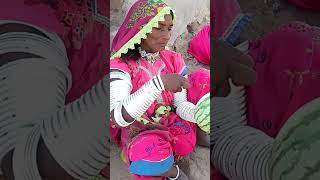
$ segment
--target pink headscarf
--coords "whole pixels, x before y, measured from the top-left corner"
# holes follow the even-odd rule
[[[113,54],[117,51],[141,30],[141,28],[149,22],[154,16],[158,14],[162,7],[166,7],[167,5],[161,0],[137,0],[131,7],[124,21],[113,40],[111,50]]]
[[[188,50],[186,51],[192,55],[200,62],[206,65],[210,65],[210,25],[205,25],[202,30],[200,30],[196,36],[190,41]]]
[[[240,34],[250,20],[249,16],[241,13],[241,10],[237,0],[227,0],[229,1],[221,0],[213,0],[213,9],[211,9],[211,13],[212,17],[211,18],[213,22],[211,22],[213,27],[212,36],[216,38],[222,39],[228,43],[232,45],[236,44]],[[201,63],[208,65],[210,64],[210,45],[209,41],[210,25],[206,25],[190,42],[188,52],[192,55]]]

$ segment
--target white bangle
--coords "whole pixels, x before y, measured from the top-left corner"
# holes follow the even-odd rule
[[[174,93],[174,106],[178,107],[180,104],[187,101],[187,93],[186,89],[182,88],[182,90],[183,91]]]
[[[131,78],[129,74],[128,76],[128,74],[124,72],[113,71],[111,72],[110,73],[110,80],[117,79],[123,80],[124,81],[129,84],[131,84]]]
[[[123,106],[131,117],[135,119],[136,119],[142,116],[156,99],[161,95],[161,90],[157,88],[155,83],[154,81],[153,83],[154,79],[151,79],[138,90],[125,99],[123,101]]]
[[[153,81],[158,90],[162,90],[160,83],[160,82],[157,76],[153,77],[155,78],[152,78]]]
[[[177,108],[176,111],[177,115],[181,117],[183,119],[190,122],[196,123],[195,118],[194,120],[194,115],[195,105],[190,102],[186,101],[181,103],[180,103]]]
[[[126,127],[132,124],[135,121],[130,122],[130,123],[124,120],[122,113],[122,107],[123,107],[121,103],[119,103],[115,106],[114,113],[114,119],[118,125],[122,127]]]
[[[161,87],[162,90],[166,90],[165,89],[162,79],[160,75],[157,75],[157,77],[160,83]]]
[[[180,170],[178,165],[176,165],[177,170],[178,172],[177,171],[177,176],[173,178],[169,177],[167,178],[170,180],[177,180],[179,178],[180,174]]]

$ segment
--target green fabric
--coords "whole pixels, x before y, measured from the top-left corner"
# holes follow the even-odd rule
[[[150,121],[144,118],[140,117],[141,118],[137,118],[136,120],[144,124],[145,125],[149,123]]]
[[[210,132],[210,93],[208,93],[200,99],[196,106],[194,113],[194,117],[196,121],[198,126],[204,131],[209,134]]]

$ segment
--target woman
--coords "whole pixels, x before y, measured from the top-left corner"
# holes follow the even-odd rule
[[[110,64],[110,72],[111,82],[110,87],[111,109],[111,134],[114,140],[120,145],[124,159],[127,163],[130,172],[137,179],[166,179],[188,179],[174,162],[182,157],[186,156],[192,152],[196,144],[196,125],[193,117],[195,105],[201,97],[209,92],[209,71],[200,69],[190,74],[188,78],[184,78],[186,67],[181,55],[164,48],[170,38],[175,19],[174,11],[161,0],[138,0],[133,4],[113,41],[112,46],[113,55]]]
[[[0,60],[1,68],[0,72],[2,77],[1,86],[1,109],[4,113],[0,120],[0,154],[1,168],[6,180],[15,179],[87,179],[97,175],[108,163],[108,122],[105,117],[109,96],[104,88],[107,84],[105,77],[108,71],[108,65],[106,59],[109,47],[108,41],[109,35],[108,21],[106,17],[108,10],[108,3],[102,0],[95,1],[91,0],[78,1],[74,0],[59,1],[55,0],[13,0],[2,3],[0,13],[0,35],[1,41]],[[108,169],[103,173],[108,176]]]

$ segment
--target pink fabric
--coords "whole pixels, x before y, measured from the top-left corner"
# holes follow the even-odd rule
[[[211,11],[212,16],[213,33],[213,37],[220,38],[221,38],[229,26],[231,25],[234,20],[240,13],[241,12],[239,4],[238,4],[237,0],[214,0],[212,1],[213,5]]]
[[[170,112],[162,117],[159,124],[155,125],[150,124],[146,125],[136,122],[129,127],[120,129],[111,125],[111,135],[115,141],[119,143],[128,160],[131,160],[128,154],[135,157],[139,156],[140,151],[130,151],[130,148],[134,142],[138,141],[137,137],[143,137],[147,138],[153,133],[169,142],[175,157],[178,158],[187,155],[193,151],[196,143],[196,125],[183,120],[173,112]],[[152,66],[144,60],[140,62],[142,66],[149,70],[155,76],[162,65],[165,64],[165,68],[161,72],[161,74],[172,73],[178,73],[185,65],[181,55],[171,51],[165,50],[160,52],[161,60],[156,62]],[[118,59],[111,60],[110,68],[116,68],[127,72],[131,75],[133,87],[132,94],[137,90],[151,78],[139,65],[138,61],[130,61],[126,63]],[[188,100],[192,101],[196,103],[201,97],[200,94],[205,94],[209,92],[210,82],[210,75],[209,71],[203,70],[199,70],[192,73],[189,78],[191,85],[190,89],[188,89]],[[151,118],[159,104],[160,103],[156,101],[147,111],[143,117],[151,121]],[[169,105],[173,105],[173,94],[169,92],[163,92],[162,96],[165,101],[161,104]],[[134,176],[138,179],[151,178],[149,177]],[[162,156],[154,154],[155,158],[164,158]],[[143,148],[146,144],[144,143],[138,144]]]
[[[167,130],[157,131],[146,131],[136,136],[132,141],[128,147],[128,158],[130,161],[141,160],[160,161],[169,157],[172,152],[176,159],[187,155],[191,153],[195,147],[196,141],[195,128],[193,124],[183,120],[177,117],[174,113],[172,117],[174,121],[168,128]],[[142,176],[136,175],[132,175],[137,179],[150,179],[151,177]],[[152,151],[144,153],[146,149],[150,148],[152,145]],[[169,138],[163,134],[168,132]]]
[[[141,67],[148,69],[153,76],[157,74],[161,66],[166,66],[160,74],[173,73],[177,73],[181,71],[185,65],[184,61],[181,55],[169,50],[165,50],[159,53],[162,61],[157,61],[153,64],[148,63],[146,60],[142,60],[140,66],[137,61],[132,60],[127,63],[123,62],[120,58],[115,59],[110,62],[110,68],[117,68],[123,70],[127,72],[131,75],[132,79],[133,88],[132,93],[133,93],[137,90],[143,85],[151,78],[147,74]],[[165,105],[171,105],[173,102],[173,94],[170,92],[163,92],[162,96]],[[147,111],[148,116],[152,115],[155,111],[156,103],[154,103]]]
[[[192,123],[183,120],[173,112],[169,112],[161,116],[159,123],[149,123],[145,125],[137,121],[128,127],[124,128],[117,128],[111,120],[110,133],[112,138],[119,144],[128,163],[145,158],[158,161],[168,157],[170,153],[174,154],[175,158],[179,158],[190,154],[194,149],[196,142],[196,125]],[[160,59],[152,64],[141,58],[138,62],[132,59],[127,61],[117,58],[113,59],[110,63],[110,68],[120,69],[130,74],[133,86],[131,94],[136,91],[154,76],[159,74],[178,73],[184,68],[185,64],[181,55],[169,50],[164,50],[160,52]],[[116,52],[137,33],[140,31],[141,27],[150,21],[159,11],[165,4],[159,1],[137,0],[130,10],[114,39],[112,45],[112,51]],[[189,89],[198,89],[198,91],[193,90],[188,93],[188,97],[192,97],[195,102],[201,98],[198,92],[201,92],[205,94],[203,89],[209,90],[209,72],[203,73],[199,71],[192,75],[193,80],[200,80],[199,76],[205,79],[200,83],[191,83],[194,85]],[[152,122],[152,118],[157,108],[162,105],[173,105],[173,93],[166,91],[162,93],[163,102],[155,101],[146,112],[143,116],[143,118]],[[148,148],[151,143],[156,145],[157,151],[153,151],[146,157],[141,151]],[[156,177],[152,177],[133,175],[137,179],[152,179]],[[161,138],[161,143],[158,142]]]
[[[41,27],[49,31],[58,33],[62,33],[63,31],[63,26],[58,20],[55,14],[55,10],[47,4],[43,3],[38,3],[31,5],[28,2],[28,0],[9,0],[4,3],[4,1],[1,5],[0,18],[2,20],[10,20],[21,21]]]
[[[210,92],[210,84],[207,83],[210,82],[210,71],[205,69],[198,69],[194,71],[189,75],[188,74],[188,79],[190,83],[190,86],[187,93],[187,97],[188,101],[192,102],[193,104],[197,104],[197,103],[201,97],[202,97],[209,92]]]
[[[165,65],[165,67],[160,74],[173,73],[178,73],[185,65],[181,55],[169,50],[165,50],[160,53],[161,61],[156,61],[153,65],[149,64],[146,60],[142,60],[140,66],[137,61],[129,61],[127,64],[120,59],[115,59],[110,62],[110,68],[120,69],[130,74],[132,79],[133,88],[131,93],[135,92],[149,80],[151,79],[145,71],[140,68],[144,67],[150,71],[153,75],[157,75],[158,71],[161,66]],[[163,103],[165,105],[173,105],[173,94],[166,91],[162,93]],[[146,115],[149,119],[155,111],[157,106],[157,102],[154,102],[151,106],[147,111]],[[118,134],[115,132],[110,134],[114,137]],[[115,128],[117,132],[120,129]],[[116,137],[116,142],[119,142]]]
[[[188,50],[187,51],[196,58],[199,62],[204,64],[206,65],[210,65],[210,25],[206,25],[200,30],[194,38],[190,41]]]
[[[72,74],[72,88],[68,93],[66,99],[66,104],[76,100],[107,74],[109,70],[109,64],[107,60],[109,56],[109,29],[106,22],[96,20],[93,16],[98,15],[107,19],[109,11],[109,3],[105,3],[105,0],[96,0],[97,12],[91,11],[89,6],[90,4],[88,0],[77,1],[73,0],[9,0],[1,3],[0,20],[12,20],[25,22],[42,28],[52,33],[57,33],[64,42],[68,55],[70,65],[69,68]],[[109,175],[109,167],[106,167],[103,174],[107,176]]]
[[[320,96],[320,36],[320,30],[300,22],[294,22],[283,26],[267,34],[263,37],[250,43],[250,56],[252,56],[255,62],[255,66],[258,76],[257,82],[247,90],[248,98],[248,124],[262,130],[271,136],[275,137],[285,122],[299,107],[315,98]]]
[[[289,0],[287,1],[298,7],[311,10],[320,11],[320,1],[318,0]]]
[[[145,160],[156,161],[160,161],[170,156],[172,149],[171,144],[165,139],[155,133],[156,134],[140,135],[138,136],[134,139],[129,148],[129,152],[128,156],[131,162],[132,161]]]
[[[112,48],[111,50],[112,52],[116,52],[135,35],[139,32],[142,26],[146,24],[158,13],[161,8],[167,6],[165,3],[161,2],[145,0],[137,0],[131,7],[125,19],[123,24],[122,24],[113,40],[112,44]]]
[[[62,38],[67,49],[68,56],[70,63],[70,70],[72,74],[72,88],[68,93],[66,99],[66,103],[72,102],[86,92],[108,72],[108,64],[106,60],[108,56],[109,42],[108,44],[109,33],[109,29],[105,24],[94,19],[92,13],[107,17],[109,10],[109,4],[104,2],[104,0],[97,0],[97,12],[91,12],[88,5],[90,1],[86,0],[79,2],[72,0],[61,1],[55,0],[44,1],[42,0],[11,0],[1,4],[0,19],[3,20],[12,20],[26,22],[45,29],[50,32],[59,34],[58,35]],[[101,41],[102,37],[106,40]]]

